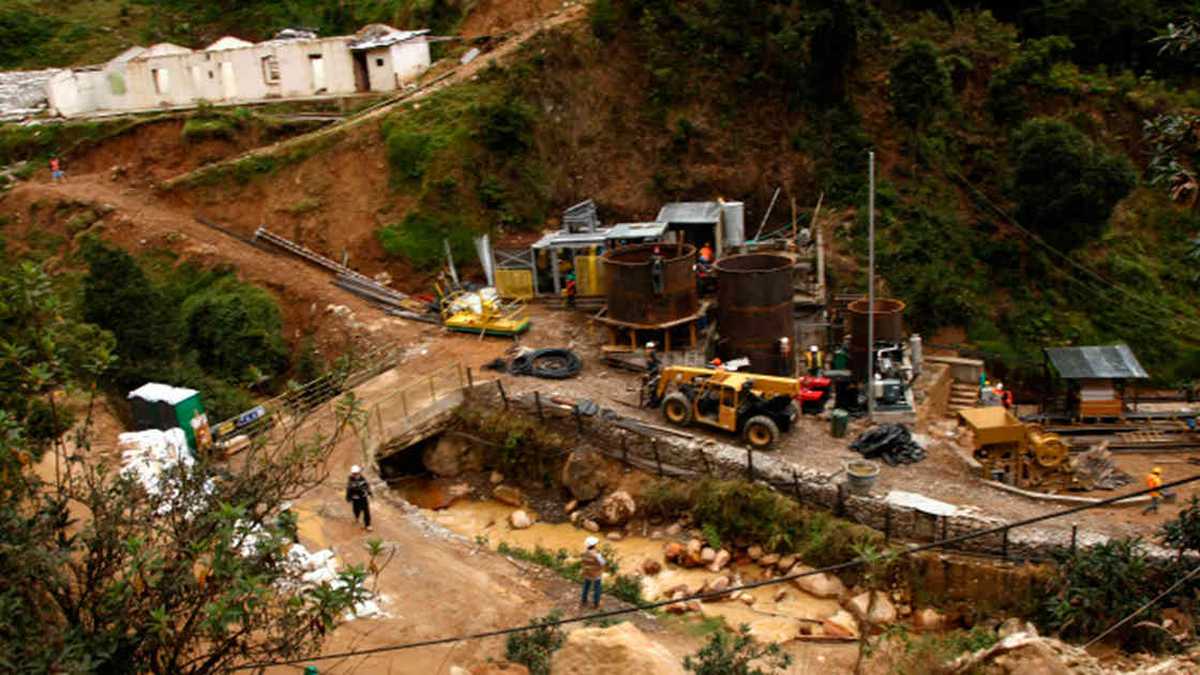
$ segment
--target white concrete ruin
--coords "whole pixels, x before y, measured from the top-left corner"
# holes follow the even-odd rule
[[[51,113],[66,117],[189,108],[204,103],[223,105],[351,95],[358,93],[394,91],[414,80],[430,66],[428,30],[403,31],[381,24],[371,24],[352,36],[321,38],[305,31],[285,31],[272,40],[254,44],[227,35],[202,50],[194,50],[164,42],[147,48],[132,47],[105,64],[55,72],[45,87]]]

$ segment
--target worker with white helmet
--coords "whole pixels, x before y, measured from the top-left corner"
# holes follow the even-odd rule
[[[585,550],[581,556],[583,584],[580,605],[586,607],[589,591],[593,594],[592,606],[598,609],[601,592],[601,581],[606,561],[597,548],[599,541],[595,536],[588,536],[585,541]]]
[[[351,467],[346,490],[346,500],[351,503],[355,520],[358,521],[361,515],[363,528],[368,532],[372,530],[369,500],[372,495],[370,484],[362,474],[361,466],[355,465]]]

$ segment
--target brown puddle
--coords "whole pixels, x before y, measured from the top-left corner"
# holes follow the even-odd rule
[[[777,584],[745,591],[756,598],[753,606],[731,600],[702,604],[702,612],[708,616],[720,617],[730,626],[748,624],[753,635],[760,640],[782,642],[797,638],[802,623],[819,622],[839,610],[838,601],[815,598],[789,584]],[[441,511],[424,510],[423,515],[451,531],[468,538],[486,537],[488,545],[493,551],[501,542],[532,551],[539,546],[554,551],[565,549],[573,556],[578,554],[588,533],[567,523],[557,524],[538,522],[528,529],[514,530],[508,525],[508,516],[515,509],[497,502],[460,500]],[[685,569],[664,564],[659,575],[642,577],[642,596],[648,600],[661,600],[663,591],[685,584],[692,593],[717,575],[702,568]],[[663,562],[663,541],[637,536],[628,536],[619,541],[601,541],[613,549],[621,570],[628,574],[639,569],[642,561],[647,558]],[[755,565],[742,565],[733,570],[746,582],[761,578],[762,569]],[[783,588],[787,595],[777,603],[773,598]]]

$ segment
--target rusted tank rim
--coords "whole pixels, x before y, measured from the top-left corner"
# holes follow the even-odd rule
[[[779,255],[760,253],[752,253],[725,257],[718,260],[715,265],[718,272],[722,274],[747,274],[776,272],[792,268],[793,262],[791,258]]]
[[[674,244],[640,244],[625,246],[606,252],[602,259],[608,264],[631,267],[648,265],[655,246],[660,249],[664,263],[681,262],[695,254],[695,247],[689,244],[684,244],[681,254],[675,255],[678,246]]]
[[[881,298],[877,298],[874,302],[874,312],[870,311],[868,299],[861,299],[853,301],[847,306],[848,310],[853,313],[862,315],[873,314],[877,316],[882,315],[890,315],[902,313],[906,306],[903,301],[895,299]]]

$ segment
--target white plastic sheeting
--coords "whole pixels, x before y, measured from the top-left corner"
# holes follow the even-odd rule
[[[123,472],[136,477],[150,494],[157,495],[162,491],[161,480],[162,474],[179,464],[190,467],[195,463],[190,453],[183,430],[178,427],[165,431],[155,430],[121,433],[118,438],[118,447],[122,455]]]

